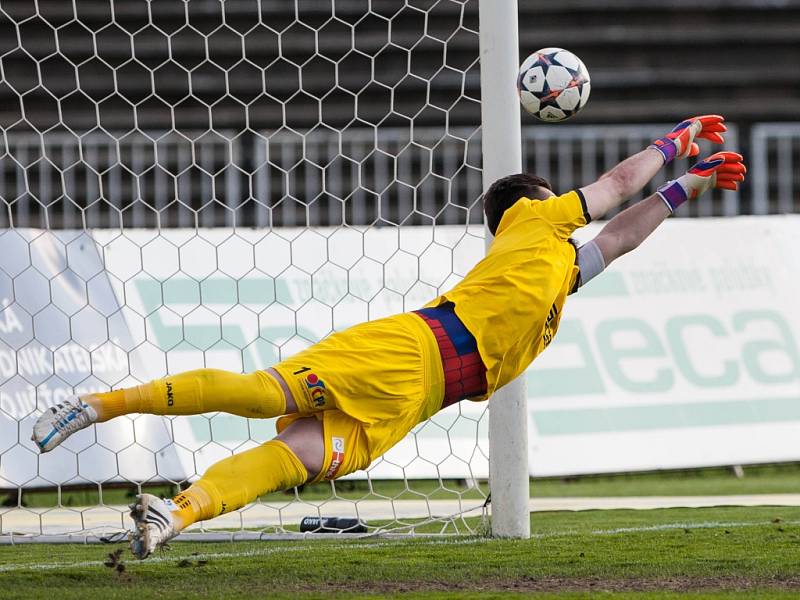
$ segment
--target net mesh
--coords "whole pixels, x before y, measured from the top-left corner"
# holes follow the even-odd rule
[[[69,394],[116,389],[186,369],[212,367],[244,372],[266,367],[349,325],[417,307],[457,281],[482,253],[477,1],[326,1],[110,3],[94,0],[81,2],[9,2],[0,7],[0,130],[0,301],[0,489],[0,535],[40,536],[44,541],[66,535],[99,535],[124,528],[129,498],[144,489],[170,495],[200,475],[212,462],[260,443],[275,434],[273,420],[249,420],[221,413],[184,417],[127,416],[82,431],[50,454],[40,456],[28,436],[40,411]],[[292,532],[303,516],[360,517],[374,531],[474,533],[476,525],[461,517],[481,514],[489,459],[484,405],[453,406],[421,426],[370,468],[341,481],[263,498],[251,506],[199,527],[265,533]]]

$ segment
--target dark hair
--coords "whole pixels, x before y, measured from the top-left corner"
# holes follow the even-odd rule
[[[486,225],[494,236],[505,211],[523,197],[542,200],[553,196],[552,188],[547,180],[536,175],[521,173],[504,177],[494,182],[483,196],[483,206],[486,219]]]

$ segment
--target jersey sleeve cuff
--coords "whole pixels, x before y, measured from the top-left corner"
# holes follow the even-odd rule
[[[589,214],[587,203],[584,195],[581,189],[576,189],[576,193],[580,200],[584,217],[586,224],[590,223],[592,219]]]

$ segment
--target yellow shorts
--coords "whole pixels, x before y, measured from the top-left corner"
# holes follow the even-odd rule
[[[441,407],[444,391],[444,378],[439,350],[434,335],[421,318],[411,312],[361,324],[331,335],[319,343],[274,366],[275,370],[284,378],[298,406],[298,413],[279,418],[277,425],[279,433],[296,419],[314,415],[323,422],[325,443],[325,461],[322,471],[315,480],[333,479],[366,467],[402,439],[415,425],[431,416]]]

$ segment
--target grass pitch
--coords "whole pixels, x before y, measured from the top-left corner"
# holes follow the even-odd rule
[[[126,550],[122,555],[123,567],[108,556],[115,546],[56,546],[32,545],[0,547],[0,598],[104,598],[227,598],[239,600],[265,597],[308,598],[353,597],[361,595],[438,598],[506,597],[509,593],[556,599],[601,597],[622,598],[792,598],[800,595],[800,508],[731,508],[597,511],[537,513],[531,516],[533,539],[522,541],[477,538],[332,541],[328,540],[213,544],[175,543],[169,551],[143,562],[133,562]]]

